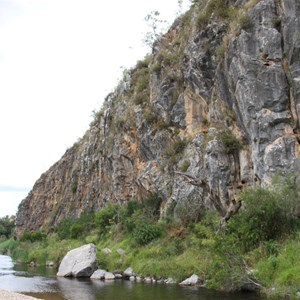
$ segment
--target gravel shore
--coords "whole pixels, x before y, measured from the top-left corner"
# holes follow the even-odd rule
[[[33,298],[33,297],[20,294],[12,292],[10,292],[0,289],[0,299],[3,300],[35,300],[38,298]]]

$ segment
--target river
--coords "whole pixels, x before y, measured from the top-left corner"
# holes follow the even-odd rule
[[[198,287],[188,287],[184,288],[177,285],[147,284],[120,280],[109,282],[99,281],[101,280],[56,278],[56,269],[43,267],[31,268],[24,264],[14,264],[10,256],[0,255],[0,289],[27,294],[41,299],[52,300],[222,300],[262,300],[263,298],[254,295],[246,294],[225,294],[219,293]]]

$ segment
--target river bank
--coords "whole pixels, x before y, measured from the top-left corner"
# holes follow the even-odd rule
[[[261,297],[253,295],[237,293],[222,293],[195,286],[191,287],[181,287],[177,285],[168,285],[142,282],[138,283],[127,280],[110,280],[106,281],[102,280],[92,280],[88,278],[72,278],[56,277],[54,274],[56,270],[54,267],[53,272],[49,273],[49,268],[40,266],[32,268],[26,264],[14,263],[9,256],[0,255],[0,291],[1,289],[0,299],[9,300],[26,300],[33,299],[56,300],[96,300],[128,299],[133,300],[151,300],[155,299],[160,300],[193,300],[197,299],[202,300],[217,300],[221,299],[240,300],[261,300],[266,299]],[[28,298],[29,295],[34,298]]]
[[[159,199],[154,195],[145,198],[142,202],[132,201],[125,205],[112,204],[97,212],[86,212],[76,219],[65,219],[49,234],[42,232],[25,232],[18,240],[10,239],[0,244],[0,253],[10,254],[15,261],[20,261],[33,266],[43,266],[50,264],[58,267],[62,259],[70,250],[89,243],[95,243],[98,268],[117,273],[130,267],[138,274],[156,279],[170,278],[179,283],[196,273],[208,289],[229,292],[236,292],[260,288],[260,293],[274,296],[295,297],[299,296],[300,250],[300,220],[286,212],[292,209],[283,205],[281,200],[286,194],[291,199],[296,199],[295,189],[285,182],[271,189],[250,189],[242,194],[241,198],[247,205],[224,226],[220,226],[220,216],[215,212],[202,212],[200,221],[194,223],[189,214],[190,210],[183,210],[181,219],[175,219],[171,217],[159,218]]]
[[[0,299],[3,300],[34,300],[39,299],[33,297],[24,295],[17,293],[11,292],[1,289],[0,290]]]

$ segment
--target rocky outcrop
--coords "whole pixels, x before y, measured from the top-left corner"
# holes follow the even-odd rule
[[[89,277],[93,274],[96,269],[96,246],[93,244],[88,244],[69,251],[64,257],[59,267],[57,275],[59,277]]]
[[[190,11],[176,21],[167,33],[154,44],[152,54],[125,75],[123,80],[112,94],[108,96],[84,137],[65,153],[59,161],[40,177],[27,197],[19,206],[16,222],[18,236],[25,231],[43,229],[49,231],[67,216],[77,217],[85,210],[99,210],[109,202],[122,204],[131,199],[141,199],[150,193],[157,193],[162,200],[161,214],[172,214],[177,218],[183,210],[192,212],[189,217],[196,220],[200,209],[215,209],[225,218],[238,208],[238,194],[243,188],[255,184],[268,185],[276,173],[286,174],[300,171],[299,123],[300,103],[300,18],[300,5],[298,0],[285,0],[202,1],[192,7]]]

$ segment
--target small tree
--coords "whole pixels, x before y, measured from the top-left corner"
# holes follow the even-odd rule
[[[197,199],[193,197],[189,197],[185,199],[181,199],[179,203],[176,205],[175,209],[175,213],[176,217],[180,220],[183,225],[186,226],[191,222],[195,222],[199,221],[202,206],[201,202]]]
[[[229,232],[237,236],[243,245],[245,250],[250,250],[258,246],[260,242],[275,240],[281,237],[285,234],[290,234],[293,230],[299,226],[299,221],[292,214],[294,203],[293,201],[286,201],[285,194],[289,194],[292,198],[292,193],[286,184],[282,186],[271,189],[263,188],[249,189],[241,194],[241,199],[244,203],[243,207],[228,223]]]
[[[149,28],[149,31],[147,32],[143,41],[146,46],[151,47],[152,47],[153,43],[157,40],[166,29],[167,25],[166,21],[160,18],[160,12],[158,11],[151,11],[145,18],[146,23]]]

